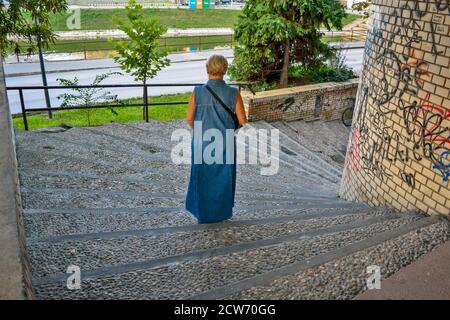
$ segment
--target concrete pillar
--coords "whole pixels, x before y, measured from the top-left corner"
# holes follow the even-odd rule
[[[25,245],[25,236],[23,226],[21,206],[17,169],[17,165],[14,142],[14,133],[12,129],[12,123],[5,86],[4,75],[2,60],[0,58],[0,299],[21,299],[34,297],[31,285],[31,275]]]
[[[450,94],[450,9],[448,0],[374,0],[372,6],[362,74],[360,81],[353,120],[352,131],[348,147],[340,194],[343,198],[365,202],[375,206],[387,205],[403,211],[415,210],[431,214],[450,214]]]

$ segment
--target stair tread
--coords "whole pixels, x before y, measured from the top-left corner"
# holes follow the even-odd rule
[[[206,292],[212,288],[220,288],[224,285],[231,284],[284,267],[296,262],[301,261],[368,238],[371,235],[398,228],[400,220],[392,220],[390,224],[385,222],[355,229],[293,241],[283,242],[275,246],[268,246],[212,257],[206,255],[204,259],[185,260],[181,263],[170,263],[166,265],[156,266],[150,261],[140,263],[93,270],[85,272],[84,285],[90,289],[77,293],[67,290],[52,291],[53,286],[64,278],[53,277],[36,279],[38,296],[42,293],[39,288],[43,287],[42,297],[45,297],[45,293],[75,298],[84,298],[97,294],[101,287],[106,292],[115,289],[113,297],[120,298],[122,293],[127,298],[135,298],[139,297],[149,299],[185,298]],[[101,294],[100,298],[108,298]],[[406,224],[405,220],[400,226]],[[130,286],[134,290],[129,290]]]
[[[389,208],[372,208],[364,204],[345,201],[337,196],[341,171],[338,156],[333,161],[332,156],[345,153],[344,146],[349,133],[336,122],[315,121],[298,128],[299,135],[311,141],[299,140],[294,127],[302,123],[292,124],[258,122],[250,125],[262,129],[280,128],[280,168],[275,176],[261,176],[262,165],[238,164],[236,198],[233,218],[225,222],[209,225],[197,225],[194,217],[184,209],[185,195],[189,174],[189,165],[177,165],[171,162],[171,135],[174,129],[186,128],[185,120],[155,121],[124,124],[114,123],[97,127],[74,128],[61,132],[17,132],[17,150],[26,239],[37,298],[171,299],[176,298],[271,298],[271,289],[278,298],[308,297],[300,288],[305,272],[322,272],[320,268],[327,268],[326,278],[332,275],[328,262],[344,261],[346,266],[350,263],[347,258],[381,245],[390,246],[397,267],[400,261],[415,259],[397,250],[399,239],[417,230],[424,230],[423,238],[430,246],[411,244],[421,252],[448,236],[437,217],[425,218],[417,213],[401,214]],[[67,290],[63,284],[67,281],[66,268],[70,263],[81,267],[83,290]],[[351,280],[342,277],[346,289],[337,296],[351,296],[358,287],[349,287]],[[312,297],[331,297],[336,292],[322,292],[317,285],[315,290],[310,290]],[[323,149],[309,149],[325,137],[327,141]],[[313,136],[313,132],[308,132],[308,128],[321,132],[323,136]],[[436,228],[433,241],[427,228]]]

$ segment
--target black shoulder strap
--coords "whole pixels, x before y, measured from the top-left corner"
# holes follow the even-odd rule
[[[229,115],[232,119],[234,123],[235,130],[236,130],[241,127],[238,119],[236,114],[229,108],[226,105],[214,91],[206,84],[204,85],[213,96],[221,105]]]
[[[210,86],[206,84],[205,86],[208,90],[221,105],[227,112],[233,115],[234,115],[234,112],[228,108],[221,98],[214,92]]]

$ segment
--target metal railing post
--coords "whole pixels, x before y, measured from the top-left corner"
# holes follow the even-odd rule
[[[23,91],[22,89],[19,89],[19,93],[21,108],[23,121],[24,123],[24,127],[27,132],[29,130],[27,118],[25,104],[24,100]]]
[[[144,119],[148,124],[149,122],[149,118],[148,101],[148,87],[146,83],[144,86],[144,99],[145,111]]]
[[[43,53],[41,39],[39,35],[37,36],[38,50],[39,59],[41,74],[42,80],[44,87],[47,87],[48,83],[47,82],[47,78]],[[52,119],[53,117],[51,109],[51,103],[49,95],[48,89],[44,89],[44,93],[46,104],[48,111],[48,115],[49,119]],[[34,23],[37,28],[39,25],[37,18],[34,18]]]

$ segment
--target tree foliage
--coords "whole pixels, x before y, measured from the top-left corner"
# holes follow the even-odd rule
[[[357,2],[352,5],[352,9],[354,10],[363,12],[363,14],[365,18],[368,18],[370,11],[370,6],[372,2],[372,0],[364,0],[366,1],[361,1]]]
[[[62,100],[61,107],[82,106],[92,106],[99,103],[118,104],[119,102],[117,94],[114,94],[101,88],[82,88],[71,88],[72,93],[66,93],[60,94],[57,98]],[[110,72],[96,75],[95,80],[90,84],[93,86],[99,85],[105,80],[114,75],[123,75],[119,72]],[[56,80],[63,86],[68,86],[70,87],[79,85],[79,79],[75,76],[73,79],[57,78]],[[90,125],[90,113],[91,109],[86,108],[86,110],[88,121],[88,125]],[[112,114],[117,115],[119,114],[111,107],[108,107]]]
[[[27,48],[29,54],[36,50],[38,38],[42,46],[47,46],[55,41],[55,37],[50,27],[49,15],[52,13],[56,14],[65,12],[67,8],[67,4],[65,0],[0,0],[0,53],[4,57],[8,49],[12,49],[16,54],[20,54],[19,40],[28,43]],[[37,26],[34,22],[35,19],[39,22]]]
[[[158,18],[146,18],[141,5],[137,4],[134,0],[130,0],[126,8],[125,8],[128,21],[124,21],[117,17],[113,17],[118,29],[122,30],[128,37],[127,41],[113,41],[116,50],[119,54],[114,59],[121,67],[124,71],[134,76],[137,81],[141,81],[145,84],[148,79],[152,78],[164,67],[168,66],[171,62],[167,58],[167,53],[159,48],[159,38],[167,31],[167,27],[158,24]]]
[[[248,0],[245,5],[235,27],[235,36],[240,45],[235,48],[234,61],[230,69],[231,76],[237,80],[272,80],[277,76],[282,87],[287,85],[288,70],[291,61],[305,65],[311,65],[318,64],[328,58],[331,52],[327,45],[321,42],[321,35],[320,28],[342,28],[342,19],[345,14],[345,10],[337,0]]]
[[[61,107],[80,106],[87,106],[102,102],[118,102],[117,95],[113,95],[110,91],[105,91],[101,88],[86,88],[83,87],[79,88],[70,88],[74,93],[65,93],[58,95],[58,99],[62,99]],[[97,75],[96,74],[95,80],[89,85],[94,86],[99,85],[105,80],[114,75],[123,75],[119,72],[109,72]],[[59,78],[55,79],[63,86],[70,86],[70,87],[79,85],[79,80],[76,76],[72,79]],[[117,114],[112,108],[111,110],[112,113]]]

